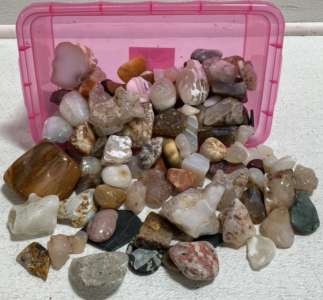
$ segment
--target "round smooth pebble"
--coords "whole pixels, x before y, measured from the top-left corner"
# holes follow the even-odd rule
[[[123,189],[127,189],[130,185],[132,181],[132,175],[128,166],[123,164],[119,165],[111,165],[104,168],[101,173],[103,182],[111,186]]]
[[[223,160],[226,156],[227,149],[223,143],[217,139],[212,137],[210,137],[205,140],[201,146],[200,150],[200,154],[201,154],[210,160],[210,162],[218,162]]]

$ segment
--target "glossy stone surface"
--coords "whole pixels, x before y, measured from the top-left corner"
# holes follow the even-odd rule
[[[254,187],[249,187],[251,188],[246,189],[243,193],[240,200],[243,205],[245,206],[249,213],[251,219],[254,224],[261,224],[262,222],[267,216],[264,203],[263,201],[263,197],[262,193],[258,188]]]
[[[225,174],[229,174],[239,169],[244,169],[245,167],[243,164],[239,163],[238,164],[230,163],[226,161],[219,161],[221,162],[211,164],[211,165],[208,172],[211,176],[215,176],[214,175],[217,171],[218,170],[222,170]]]
[[[91,151],[91,156],[93,156],[100,159],[102,156],[103,151],[106,143],[107,141],[107,137],[104,136],[97,139],[94,145],[92,146]]]
[[[271,239],[259,235],[255,235],[255,236],[247,240],[247,254],[250,264],[252,268],[258,270],[264,267],[269,264],[274,257],[276,253],[276,247],[274,243]]]
[[[169,166],[173,168],[181,168],[182,163],[182,159],[178,150],[175,143],[174,139],[170,138],[163,138],[164,144],[163,142],[163,147],[162,152],[165,159]]]
[[[286,170],[280,171],[276,173],[271,176],[265,181],[264,188],[264,197],[267,215],[269,215],[274,209],[278,208],[285,207],[289,210],[295,201],[294,178],[293,172],[290,168]]]
[[[127,91],[136,92],[139,94],[140,98],[140,102],[143,103],[148,102],[150,99],[151,87],[151,83],[147,81],[143,78],[139,76],[140,77],[135,77],[133,78],[127,83],[126,88]]]
[[[131,147],[132,147],[132,143],[131,139],[127,136],[124,136],[110,135],[105,145],[103,152],[101,161],[102,165],[117,164],[121,164],[126,162],[129,161],[131,156],[132,156],[132,152]]]
[[[221,58],[222,57],[222,53],[220,50],[204,49],[197,49],[193,51],[190,57],[190,58],[194,60],[198,60],[201,63],[205,60],[209,59],[213,57],[217,57]]]
[[[83,176],[87,174],[91,174],[96,175],[100,174],[100,173],[102,169],[101,161],[98,159],[94,157],[90,156],[83,156],[80,165],[82,177]]]
[[[230,84],[219,82],[213,82],[212,87],[212,92],[217,95],[219,95],[223,97],[231,97],[237,99],[245,99],[247,92],[246,86],[243,82],[239,83]]]
[[[221,82],[229,84],[233,84],[235,80],[235,66],[223,60],[219,60],[215,62],[214,62],[210,65],[208,69],[210,74],[213,79],[213,81]]]
[[[128,265],[131,270],[140,275],[150,275],[154,273],[159,269],[163,255],[164,250],[154,250],[150,249],[138,248],[135,245],[135,241],[136,237],[134,237],[127,247],[126,254],[128,253],[129,261]]]
[[[224,242],[231,244],[238,245],[236,246],[241,246],[245,243],[248,238],[253,237],[256,233],[256,229],[252,222],[248,211],[245,206],[237,198],[232,201],[231,205],[221,212],[219,216],[219,220],[223,228],[223,238]]]
[[[209,243],[204,241],[198,242],[181,242],[175,245],[171,248],[169,253],[171,258],[175,264],[187,278],[194,280],[212,280],[218,275],[219,269],[219,263],[217,255],[213,246]]]
[[[57,116],[52,116],[47,119],[44,124],[42,134],[42,139],[46,138],[50,140],[55,143],[64,143],[69,140],[69,139],[72,134],[74,129],[66,120],[61,117]]]
[[[80,177],[81,173],[79,166],[61,149],[49,140],[44,139],[16,160],[6,171],[3,178],[13,193],[26,200],[32,192],[41,197],[52,195],[57,195],[62,200],[71,193],[77,182]]]
[[[257,86],[257,75],[255,72],[252,64],[251,61],[245,61],[245,62],[241,60],[241,61],[238,62],[238,67],[240,75],[244,81],[248,90],[252,91],[256,90]]]
[[[135,57],[122,65],[118,68],[117,72],[120,79],[126,83],[130,81],[131,78],[137,77],[147,69],[147,64],[146,60],[142,57]]]
[[[223,58],[222,58],[223,60],[235,66],[236,70],[236,76],[240,76],[239,75],[238,63],[240,60],[243,61],[245,60],[241,57],[237,55],[232,56]]]
[[[176,100],[176,90],[174,85],[170,79],[164,77],[159,79],[152,85],[151,89],[150,98],[151,96],[151,101],[155,110],[160,111],[164,111],[171,108],[175,106]]]
[[[254,127],[250,126],[242,125],[243,126],[239,126],[237,130],[236,141],[237,141],[244,145],[253,134],[254,136],[254,134],[256,130]]]
[[[147,190],[146,186],[142,183],[138,181],[134,181],[131,185],[127,191],[126,196],[125,204],[127,208],[131,210],[133,213],[138,214],[143,210],[146,204],[145,200],[146,196],[146,190]]]
[[[101,83],[103,86],[105,91],[111,95],[113,96],[115,93],[117,89],[117,88],[121,87],[125,89],[126,89],[126,84],[122,83],[118,83],[113,81],[109,79],[107,79],[101,82]]]
[[[107,209],[99,212],[95,215],[93,219],[89,222],[86,231],[87,235],[88,233],[88,238],[95,242],[103,242],[108,240],[113,234],[116,228],[117,218],[118,220],[118,214],[115,210],[111,209]]]
[[[141,73],[140,76],[140,77],[144,78],[144,79],[152,84],[155,82],[154,77],[154,73],[151,71],[145,71]]]
[[[123,204],[125,200],[126,194],[123,190],[110,186],[106,184],[101,184],[103,185],[99,185],[95,188],[94,197],[95,200],[100,207],[107,209],[115,209],[115,210],[119,209],[122,204]]]
[[[98,207],[93,198],[94,189],[89,189],[71,198],[60,201],[58,215],[57,213],[57,218],[59,221],[66,222],[74,227],[82,227],[88,223],[94,216],[98,210]]]
[[[235,142],[231,147],[227,149],[225,159],[230,163],[241,163],[248,157],[248,153],[246,149],[242,148],[237,145],[235,145],[239,142]]]
[[[258,169],[256,168],[252,168],[248,169],[249,176],[247,186],[250,187],[254,186],[257,187],[261,190],[265,189],[264,188],[264,184],[266,180],[266,178],[262,172]]]
[[[190,156],[191,154],[192,153],[190,144],[187,138],[184,134],[179,134],[175,139],[176,147],[179,149],[181,158],[186,158]]]
[[[242,122],[243,118],[242,114],[243,106],[239,101],[233,98],[226,98],[219,103],[207,109],[204,116],[204,125],[208,125],[239,124]]]
[[[111,165],[107,166],[103,169],[101,174],[103,182],[110,186],[123,189],[127,189],[130,185],[132,180],[132,176],[130,170],[128,166],[124,164],[120,164],[122,165]]]
[[[88,80],[82,84],[79,88],[78,90],[79,92],[82,96],[83,97],[88,100],[89,99],[89,95],[90,91],[98,87],[98,83],[92,80]]]
[[[226,155],[227,148],[225,146],[222,142],[215,138],[209,137],[211,138],[206,139],[201,146],[199,151],[201,155],[202,155],[209,159],[211,163],[214,162],[218,162],[224,160],[224,159]]]
[[[214,95],[210,97],[202,104],[206,107],[210,107],[217,104],[222,101],[222,97],[218,95]]]
[[[60,104],[64,95],[70,92],[70,90],[60,89],[56,91],[52,93],[52,94],[50,98],[50,102],[51,102],[57,105],[61,105]]]
[[[83,176],[82,176],[78,182],[75,188],[76,195],[77,194],[79,194],[88,189],[94,189],[99,185],[103,183],[103,182],[100,176],[99,175],[87,174]]]
[[[229,207],[232,202],[235,198],[240,199],[248,181],[248,169],[239,169],[234,171],[229,174],[225,174],[222,170],[218,170],[214,176],[213,175],[212,184],[218,185],[219,184],[224,186],[225,190],[217,209],[222,212],[225,208]]]
[[[117,210],[118,216],[117,222],[116,229],[114,233],[110,238],[110,239],[106,241],[101,243],[97,243],[90,240],[88,240],[88,243],[104,251],[114,251],[129,243],[134,236],[138,234],[141,227],[143,223],[134,213],[128,210]],[[81,230],[86,232],[87,225]]]
[[[298,232],[304,234],[309,234],[315,232],[320,225],[320,223],[317,211],[314,205],[310,199],[307,193],[303,192],[299,192],[297,196],[297,201],[292,207],[290,212],[290,216],[292,227]]]
[[[224,144],[226,145],[230,145],[235,143],[236,133],[236,127],[232,125],[228,125],[230,126],[220,126],[212,127],[208,130],[204,131],[200,131],[198,134],[198,139],[200,143],[203,143],[207,138],[212,137],[216,138]]]
[[[153,129],[154,119],[154,112],[151,103],[143,103],[141,105],[144,110],[144,118],[135,118],[130,121],[124,125],[122,130],[116,133],[116,135],[127,136],[131,137],[132,143],[132,147],[137,148],[142,147],[145,143],[151,139]]]
[[[184,103],[192,105],[197,105],[203,103],[207,98],[209,91],[209,87],[206,76],[203,69],[201,65],[198,61],[192,59],[187,61],[186,67],[181,70],[176,81],[176,88],[178,95]]]
[[[57,213],[59,205],[59,199],[56,195],[52,195],[43,197],[39,197],[33,193],[29,195],[28,200],[24,203],[19,205],[14,205],[9,212],[8,221],[9,228],[12,234],[25,234],[30,235],[47,234],[53,232],[56,226],[57,222]]]
[[[195,189],[191,188],[170,199],[163,204],[161,213],[170,221],[187,234],[195,238],[196,238],[202,235],[213,234],[217,233],[219,229],[219,222],[216,216],[215,211],[224,191],[224,187],[219,185],[219,186],[208,185],[204,190]]]
[[[197,188],[196,175],[193,173],[189,171],[181,169],[171,168],[167,171],[167,175],[166,180],[170,183],[175,186],[175,187],[178,192],[182,192],[190,188]]]
[[[294,167],[296,164],[296,158],[291,156],[286,156],[276,161],[272,166],[269,173],[274,174],[280,171],[290,169],[294,169]]]
[[[89,296],[107,297],[109,293],[117,288],[121,283],[127,272],[128,256],[127,254],[119,252],[112,252],[108,253],[102,253],[94,254],[79,258],[75,258],[71,263],[69,270],[69,278],[72,285],[77,291],[82,292]]]
[[[164,217],[154,212],[150,212],[146,218],[135,240],[134,244],[137,248],[141,248],[139,247],[155,250],[164,250],[169,248],[173,235],[173,227],[171,223]]]
[[[295,169],[294,173],[295,181],[295,189],[300,190],[302,190],[310,192],[316,189],[318,185],[318,179],[313,169],[309,168],[307,168],[299,164],[298,164]]]
[[[81,154],[82,155],[90,156],[91,152],[91,150],[96,141],[96,139],[93,131],[89,124],[90,123],[85,122],[76,127],[73,132],[69,140],[69,145],[72,150]]]
[[[191,150],[192,153],[197,152],[198,148],[198,136],[197,130],[199,126],[198,121],[196,116],[189,116],[188,119],[188,124],[184,132],[184,134],[189,142]]]
[[[265,173],[270,173],[271,169],[271,168],[278,160],[278,158],[276,156],[272,155],[270,156],[266,156],[263,161]]]
[[[162,152],[163,138],[161,137],[156,137],[147,142],[142,148],[140,152],[140,157],[141,163],[144,169],[148,169],[152,167],[157,161],[160,156],[161,156]]]
[[[281,207],[283,208],[278,208],[272,211],[267,218],[263,221],[262,225],[268,237],[275,243],[277,247],[284,248],[290,248],[294,241],[294,233],[291,225],[289,213],[287,207]]]
[[[50,264],[50,259],[48,251],[40,244],[36,242],[33,242],[20,252],[16,258],[16,261],[20,264],[31,274],[35,276],[39,277],[45,281],[47,280]]]
[[[263,160],[259,159],[255,159],[248,162],[247,166],[248,169],[252,168],[256,168],[260,170],[264,175],[265,173]]]
[[[175,109],[170,109],[156,116],[155,119],[153,129],[153,133],[156,135],[176,136],[179,134],[184,132],[188,124],[188,120],[186,116]]]
[[[165,174],[160,170],[156,170],[152,169],[150,170],[144,170],[141,175],[138,179],[138,181],[143,183],[147,187],[146,193],[146,197],[145,199],[147,206],[154,208],[160,207],[173,192],[174,187],[165,180]]]
[[[199,113],[199,110],[192,106],[187,104],[184,104],[182,107],[178,108],[178,112],[179,111],[187,116],[191,116],[196,114]]]

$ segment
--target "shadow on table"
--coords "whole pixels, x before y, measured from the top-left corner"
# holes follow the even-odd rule
[[[3,184],[1,188],[1,193],[6,197],[3,197],[11,203],[9,204],[15,205],[22,204],[26,202],[26,201],[20,198],[13,193],[10,189],[7,184]]]

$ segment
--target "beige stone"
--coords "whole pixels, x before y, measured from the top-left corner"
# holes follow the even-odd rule
[[[200,148],[200,154],[201,154],[210,160],[210,162],[217,162],[221,161],[225,159],[227,149],[223,143],[217,139],[211,137],[206,139],[203,143]]]

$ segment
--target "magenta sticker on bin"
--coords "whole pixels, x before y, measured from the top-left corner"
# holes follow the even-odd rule
[[[175,48],[156,48],[136,47],[130,47],[129,50],[129,59],[131,59],[135,57],[141,56],[145,58],[147,62],[147,70],[153,71],[151,70],[156,69],[163,69],[174,66]]]

